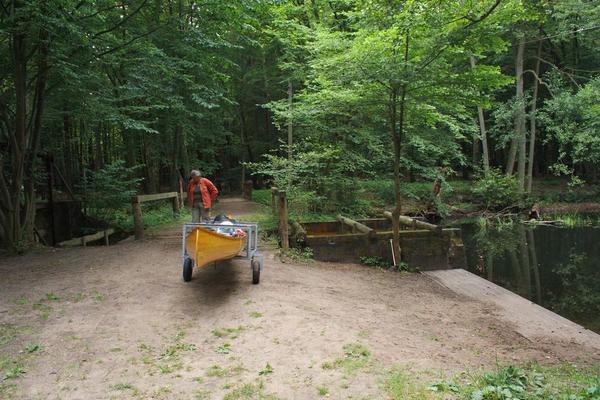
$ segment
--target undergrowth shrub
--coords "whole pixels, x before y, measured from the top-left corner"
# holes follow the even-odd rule
[[[520,196],[518,188],[518,182],[514,176],[507,175],[496,169],[490,169],[487,174],[481,176],[475,181],[472,193],[476,200],[490,210],[498,210],[518,204],[520,200]]]

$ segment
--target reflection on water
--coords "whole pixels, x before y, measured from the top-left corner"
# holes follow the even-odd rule
[[[545,226],[530,226],[515,222],[489,224],[482,221],[461,224],[469,270],[557,313],[600,333],[600,229],[592,226],[568,228]]]

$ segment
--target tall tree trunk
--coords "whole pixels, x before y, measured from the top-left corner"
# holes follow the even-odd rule
[[[170,170],[171,176],[171,180],[170,185],[172,189],[178,191],[178,185],[180,174],[179,170],[181,145],[182,128],[180,124],[177,124],[174,130],[171,159],[171,166]]]
[[[390,132],[392,136],[394,151],[394,179],[395,201],[395,207],[392,213],[393,243],[393,249],[397,262],[401,262],[400,227],[399,219],[402,209],[400,167],[401,159],[402,143],[404,135],[406,98],[407,85],[403,84],[400,89],[400,94],[399,115],[397,115],[398,99],[398,89],[392,89],[390,96],[389,114]],[[404,72],[407,73],[409,46],[409,31],[407,30],[405,34],[404,61]],[[398,122],[398,128],[395,126]]]
[[[392,213],[393,243],[393,249],[397,263],[401,263],[400,229],[399,217],[401,214],[401,185],[400,172],[401,150],[402,145],[400,135],[397,129],[397,111],[398,103],[397,99],[398,95],[397,90],[392,90],[389,107],[389,115],[390,133],[392,137],[394,152],[394,181],[395,207]],[[401,102],[401,115],[404,111],[404,101]],[[404,97],[404,91],[401,96]]]
[[[519,41],[516,63],[516,72],[517,84],[516,95],[519,107],[515,119],[515,128],[518,136],[518,183],[520,192],[524,192],[525,186],[526,152],[526,130],[525,126],[526,122],[525,117],[526,113],[524,99],[524,90],[523,67],[524,61],[525,39],[524,34]]]
[[[36,73],[32,89],[28,88],[27,76],[28,64],[26,27],[30,22],[27,15],[22,13],[18,5],[11,8],[11,23],[10,46],[14,70],[13,79],[15,98],[15,106],[13,130],[8,131],[8,154],[10,166],[10,176],[5,175],[4,167],[0,173],[0,238],[7,249],[12,252],[16,251],[20,243],[31,240],[33,236],[33,225],[35,217],[35,195],[34,176],[39,146],[46,87],[48,66],[49,42],[48,32],[42,24],[39,29],[37,41]],[[46,1],[40,1],[39,6],[42,15],[46,10]],[[29,90],[32,90],[33,98],[30,111],[28,107]],[[0,155],[0,163],[4,162],[3,155]]]
[[[241,169],[241,176],[240,189],[243,193],[244,184],[246,180],[246,165],[245,167],[246,159],[246,154],[245,131],[245,120],[242,106],[240,104],[240,142],[241,146],[240,147]]]
[[[508,152],[508,157],[506,161],[506,175],[512,175],[515,168],[515,163],[517,156],[517,151],[520,146],[520,141],[521,137],[520,132],[523,126],[519,121],[524,118],[519,109],[519,111],[515,117],[515,131],[510,144],[510,149]],[[517,55],[515,59],[515,77],[517,81],[516,94],[516,101],[520,101],[523,97],[523,55],[525,48],[525,38],[523,37],[519,39],[519,44],[517,48]]]
[[[531,106],[530,127],[530,133],[529,154],[528,158],[527,181],[527,193],[531,193],[532,189],[535,148],[536,134],[536,121],[537,101],[539,85],[538,79],[540,71],[541,54],[542,46],[542,41],[540,41],[538,45],[537,57],[535,69],[535,75],[533,93]]]
[[[291,114],[293,105],[293,88],[292,84],[291,79],[288,79],[288,110],[290,114],[288,120],[288,159],[292,160],[291,159],[292,155],[293,135],[293,123]]]
[[[480,132],[482,155],[483,153],[483,169],[486,174],[489,170],[489,151],[487,138],[487,134],[483,109],[479,104],[477,107],[478,113],[478,117]],[[474,69],[476,64],[475,56],[471,55],[470,58],[470,64],[472,69]],[[474,140],[474,147],[479,144],[479,140]],[[474,149],[474,165],[475,163],[475,151]],[[477,160],[477,166],[479,161]]]

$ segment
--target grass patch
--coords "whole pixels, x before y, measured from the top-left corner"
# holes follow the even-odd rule
[[[368,365],[370,358],[370,351],[363,345],[359,343],[350,343],[343,346],[344,356],[335,360],[334,365],[335,368],[342,368],[348,373],[354,373],[359,370],[362,369]]]
[[[324,387],[317,387],[317,389],[319,396],[325,396],[329,395],[329,392],[328,388]]]
[[[17,378],[26,373],[25,368],[22,364],[16,364],[9,368],[4,371],[4,375],[3,380],[7,380]]]
[[[25,346],[25,352],[30,353],[28,354],[40,352],[43,349],[41,345],[35,343],[31,343]]]
[[[521,367],[511,365],[507,366],[498,366],[494,371],[485,371],[474,373],[465,373],[453,380],[444,380],[432,383],[426,386],[418,382],[413,374],[405,368],[398,366],[388,371],[382,379],[382,388],[389,399],[398,400],[460,399],[473,400],[600,400],[600,364],[588,367],[581,368],[568,364],[562,364],[548,367],[535,364],[528,364]]]
[[[87,297],[86,294],[82,293],[76,293],[73,297],[73,302],[77,303],[83,300]]]
[[[565,226],[571,228],[579,227],[592,226],[600,224],[600,221],[597,216],[588,215],[576,213],[571,213],[569,214],[565,214],[549,215],[546,217],[550,220],[559,221]]]
[[[9,344],[16,338],[18,333],[19,333],[19,329],[17,325],[6,323],[2,323],[0,326],[0,348],[1,348]]]
[[[522,367],[511,366],[499,367],[494,371],[484,373],[474,377],[469,384],[459,388],[460,393],[472,400],[500,399],[543,400],[547,399],[566,400],[596,400],[600,398],[600,365],[586,368],[578,368],[572,365],[566,364],[550,367],[545,367],[533,364]]]
[[[433,391],[429,391],[421,385],[415,383],[411,374],[400,367],[396,367],[387,373],[384,379],[383,388],[391,400],[422,400],[435,398]],[[493,400],[491,397],[489,400]]]
[[[218,377],[220,378],[225,377],[229,377],[241,374],[244,370],[243,365],[237,365],[230,367],[224,368],[218,365],[213,365],[206,370],[206,376],[211,377]]]
[[[106,298],[107,297],[103,294],[99,292],[95,291],[92,295],[93,299],[98,302],[103,302]]]
[[[62,299],[59,296],[54,293],[51,292],[51,293],[46,294],[46,300],[51,301],[59,301]]]
[[[37,312],[39,317],[43,320],[47,320],[49,318],[53,311],[53,307],[45,303],[39,302],[32,304],[32,309]]]
[[[265,367],[258,373],[259,376],[263,376],[271,374],[275,371],[274,370],[270,363],[267,363]]]
[[[302,262],[306,263],[309,262],[314,261],[314,253],[312,249],[308,247],[302,249],[294,248],[290,248],[284,252],[282,250],[282,256],[286,259],[297,262]]]
[[[246,399],[267,400],[278,400],[278,397],[272,394],[265,393],[264,385],[265,384],[261,381],[256,384],[244,384],[236,388],[225,394],[222,400],[242,400]]]
[[[16,305],[20,305],[20,306],[29,304],[29,299],[24,297],[22,297],[17,299],[16,298],[15,303]]]
[[[163,351],[159,353],[152,347],[143,343],[139,345],[138,349],[142,354],[140,358],[141,362],[153,369],[155,369],[162,374],[170,374],[180,370],[183,368],[183,364],[181,360],[181,354],[185,352],[192,352],[196,350],[196,345],[182,342],[178,340],[178,336],[176,336],[175,342],[167,346]],[[129,362],[135,365],[138,361],[135,359]]]
[[[271,206],[271,200],[272,196],[271,191],[270,189],[260,189],[256,190],[252,190],[252,201],[269,207]]]
[[[210,391],[204,390],[198,390],[194,392],[193,397],[194,400],[209,400],[210,398]]]
[[[255,318],[260,318],[264,315],[260,312],[254,311],[254,312],[249,313],[250,317]]]
[[[135,391],[137,390],[132,384],[128,383],[118,383],[116,384],[111,386],[110,388],[113,390],[119,391],[123,391],[130,390]]]
[[[231,348],[229,343],[225,343],[222,345],[218,346],[215,350],[216,353],[221,354],[228,354],[231,352]]]
[[[222,328],[214,329],[212,332],[214,336],[221,338],[225,338],[234,339],[238,338],[241,333],[244,329],[243,325],[236,328]]]

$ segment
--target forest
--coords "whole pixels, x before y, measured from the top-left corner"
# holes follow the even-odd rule
[[[17,250],[33,240],[36,203],[47,199],[48,161],[61,173],[60,183],[89,210],[125,206],[132,194],[174,191],[193,167],[214,180],[223,193],[236,192],[250,178],[256,188],[281,187],[288,189],[291,208],[318,213],[370,214],[372,206],[361,193],[371,194],[381,208],[390,204],[398,216],[406,199],[419,198],[408,184],[421,182],[429,187],[435,182],[450,193],[454,181],[466,179],[484,208],[500,209],[515,204],[530,207],[538,180],[561,179],[566,191],[596,187],[600,154],[600,3],[589,0],[463,0],[459,1],[331,0],[256,1],[172,0],[83,1],[65,0],[1,0],[0,5],[0,164],[0,240],[5,248]],[[435,203],[427,188],[422,198]],[[442,212],[445,204],[432,204]]]
[[[275,400],[279,399],[494,400],[600,400],[600,55],[600,0],[0,0],[0,399],[112,399]]]

